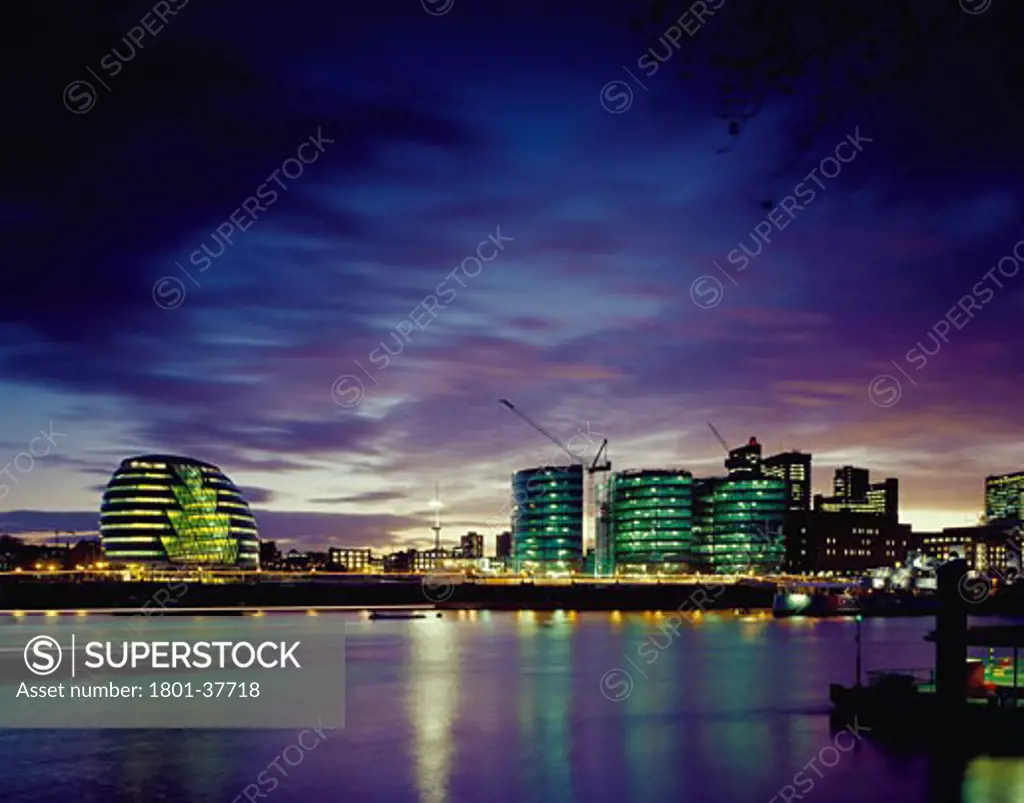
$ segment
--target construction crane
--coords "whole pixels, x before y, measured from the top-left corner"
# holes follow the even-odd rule
[[[517,408],[507,399],[499,399],[499,403],[506,407],[532,427],[546,438],[552,442],[562,451],[569,456],[574,465],[582,462],[579,457],[575,455],[557,438],[526,415]]]
[[[712,423],[713,422],[708,421],[707,424],[710,429],[720,443],[727,454],[731,451],[726,441],[717,429]]]
[[[596,483],[596,473],[611,471],[611,463],[606,456],[608,439],[604,438],[593,461],[588,468],[579,456],[575,454],[557,438],[518,409],[510,400],[502,398],[499,402],[552,442],[569,457],[572,465],[580,465],[585,467],[582,545],[585,554],[587,549],[594,548],[595,558],[594,564],[595,574],[600,573],[607,549],[607,527],[601,527],[601,538],[597,537],[602,515],[602,508],[607,506],[598,497]],[[603,454],[606,460],[600,462]]]
[[[612,463],[606,456],[604,462],[600,462],[602,455],[606,455],[608,439],[604,438],[588,470],[588,485],[595,521],[593,526],[594,546],[594,577],[609,576],[614,573],[613,566],[611,519],[610,511],[611,505],[610,495],[611,491],[608,481],[599,482],[596,476],[598,472],[611,475]]]
[[[604,438],[592,463],[588,470],[591,473],[604,470],[610,470],[611,464],[607,457],[604,463],[598,465],[600,458],[605,451],[608,443],[608,439]]]

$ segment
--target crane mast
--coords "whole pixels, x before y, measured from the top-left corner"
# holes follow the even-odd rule
[[[596,477],[597,473],[606,473],[611,471],[611,462],[607,458],[607,437],[603,441],[591,463],[588,467],[579,456],[574,454],[556,437],[521,411],[510,400],[502,398],[499,402],[551,442],[570,458],[570,465],[581,465],[584,469],[583,476],[582,550],[584,556],[593,549],[595,577],[604,574],[610,562],[610,542],[607,512],[606,486],[598,486]],[[600,462],[603,455],[605,462]]]

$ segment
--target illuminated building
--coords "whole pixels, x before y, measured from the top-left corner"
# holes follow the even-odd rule
[[[787,487],[782,479],[766,477],[728,477],[711,484],[709,499],[703,503],[703,519],[699,528],[700,536],[695,549],[695,560],[703,570],[713,573],[746,574],[778,571],[784,557],[780,529],[783,524],[787,508]]]
[[[372,552],[369,548],[358,549],[330,547],[328,553],[327,568],[334,571],[357,572],[364,572],[369,571],[373,563]]]
[[[101,541],[107,557],[114,562],[128,564],[163,564],[221,566],[255,569],[259,567],[259,539],[255,520],[239,489],[215,466],[185,457],[165,455],[147,455],[124,460],[114,474],[103,495],[100,520]]]
[[[1008,474],[988,476],[985,481],[985,517],[990,520],[1001,519],[1024,519],[1022,514],[1024,495],[1024,472],[1017,472]]]
[[[762,447],[755,437],[751,437],[747,444],[729,451],[725,466],[730,474],[743,473],[760,474],[762,470]]]
[[[1018,574],[1021,570],[1020,521],[1008,520],[978,526],[954,527],[945,528],[940,532],[915,533],[914,538],[922,554],[943,562],[958,558],[966,558],[968,569],[1004,575],[1012,571]]]
[[[908,550],[913,548],[910,526],[878,514],[848,511],[829,512],[823,511],[799,511],[788,514],[784,527],[786,551],[786,568],[793,573],[808,573],[825,571],[840,572],[856,572],[906,563]]]
[[[694,532],[697,537],[694,549],[694,562],[701,571],[724,574],[751,574],[775,572],[781,567],[784,557],[781,529],[789,506],[789,487],[784,479],[765,475],[761,457],[761,445],[753,436],[746,445],[730,451],[725,464],[729,476],[697,480],[694,484]]]
[[[787,483],[788,509],[792,511],[811,510],[811,455],[797,451],[789,451],[770,456],[763,460],[763,471],[766,476],[782,479]]]
[[[516,472],[513,476],[513,493],[514,503],[512,519],[513,557],[515,565],[521,569],[568,570],[580,567],[583,555],[583,468],[580,464],[571,466],[534,468]]]
[[[610,494],[610,526],[615,569],[619,574],[652,571],[682,571],[689,568],[695,541],[692,524],[693,508],[693,478],[689,472],[680,470],[636,470],[617,473],[612,476]]]
[[[835,470],[833,485],[834,496],[827,497],[817,494],[814,498],[814,509],[829,512],[845,511],[883,515],[898,521],[898,479],[888,478],[879,483],[870,483],[868,470],[849,466],[844,466]]]

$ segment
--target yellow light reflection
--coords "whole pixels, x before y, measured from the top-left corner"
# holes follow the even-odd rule
[[[991,801],[1005,801],[1009,803],[1019,803],[1024,800],[1024,758],[1005,758],[979,757],[970,762],[966,769],[963,787],[963,803],[987,803]]]
[[[459,671],[460,665],[456,625],[438,623],[439,626],[415,627],[411,630],[412,650],[405,701],[409,719],[413,727],[413,743],[412,750],[416,765],[416,777],[422,803],[447,803],[449,796],[448,790],[453,754],[452,722],[458,706]]]

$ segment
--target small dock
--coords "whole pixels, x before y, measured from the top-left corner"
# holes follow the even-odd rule
[[[935,630],[924,638],[935,644],[935,667],[869,672],[866,685],[861,682],[859,634],[855,685],[830,684],[834,724],[841,727],[855,722],[871,731],[876,740],[903,743],[910,747],[954,748],[961,752],[1003,755],[1024,755],[1024,695],[1021,688],[1020,650],[1024,647],[1024,625],[967,626],[968,605],[959,593],[958,585],[968,569],[963,559],[948,562],[939,569],[939,601]],[[982,654],[971,656],[969,649]]]

